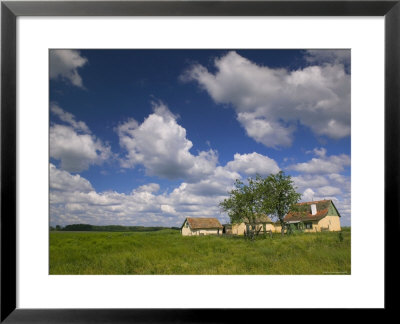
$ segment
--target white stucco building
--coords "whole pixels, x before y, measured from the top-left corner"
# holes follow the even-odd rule
[[[218,219],[214,218],[193,218],[187,217],[181,227],[181,232],[183,236],[202,235],[222,235],[223,226],[221,224]]]

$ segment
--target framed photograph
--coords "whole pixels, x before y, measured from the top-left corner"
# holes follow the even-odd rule
[[[395,278],[389,255],[395,253],[393,238],[398,235],[398,216],[399,112],[399,1],[252,1],[128,1],[124,2],[4,1],[1,6],[2,44],[1,158],[1,321],[10,322],[190,322],[203,321],[224,322],[257,307],[257,314],[280,308],[391,308],[389,281]],[[274,298],[266,298],[266,291],[274,292]]]

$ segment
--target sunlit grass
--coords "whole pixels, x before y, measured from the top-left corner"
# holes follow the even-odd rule
[[[342,232],[344,238],[341,243],[338,233],[331,232],[299,234],[283,237],[279,234],[275,234],[271,237],[258,237],[254,242],[243,237],[215,236],[183,237],[177,230],[163,230],[155,232],[50,232],[50,274],[315,274],[338,273],[350,274],[351,268],[350,248],[351,244],[351,231],[347,229]]]

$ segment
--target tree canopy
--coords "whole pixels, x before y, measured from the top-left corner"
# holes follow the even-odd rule
[[[219,205],[223,211],[227,212],[232,223],[239,223],[244,221],[250,224],[255,224],[258,215],[263,214],[269,215],[278,219],[282,227],[282,235],[284,231],[284,217],[300,199],[301,195],[297,193],[290,175],[287,175],[282,171],[275,174],[270,174],[266,179],[257,174],[255,178],[247,178],[247,184],[238,179],[234,183],[235,188],[229,192],[229,197],[225,199]]]
[[[241,180],[237,179],[234,184],[235,188],[229,192],[230,197],[221,202],[220,206],[223,210],[227,212],[231,220],[231,223],[237,223],[241,222],[246,219],[251,223],[254,223],[260,207],[259,204],[260,200],[258,194],[257,185],[258,183],[256,179],[248,178],[248,185],[244,184]]]

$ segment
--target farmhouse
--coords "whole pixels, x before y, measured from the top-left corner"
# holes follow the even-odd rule
[[[284,221],[287,224],[293,224],[298,227],[301,221],[304,225],[306,232],[333,231],[341,231],[340,220],[341,216],[334,204],[332,200],[321,200],[319,201],[305,202],[296,204],[292,211],[291,211],[285,216]],[[276,224],[276,231],[280,231],[280,225]]]
[[[217,218],[193,218],[187,217],[181,227],[181,232],[183,236],[202,235],[222,235],[223,226],[220,223]]]

